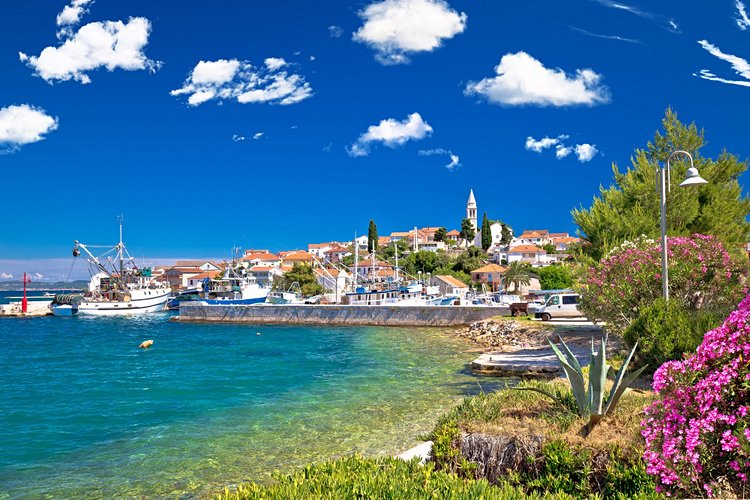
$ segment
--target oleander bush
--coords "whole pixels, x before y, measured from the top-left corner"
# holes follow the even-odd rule
[[[642,431],[645,442],[644,458],[649,473],[655,476],[658,490],[671,495],[684,496],[748,496],[748,475],[750,471],[750,330],[750,294],[739,305],[726,319],[722,325],[708,332],[694,354],[683,360],[666,362],[655,372],[653,386],[658,395],[656,400],[647,408]]]
[[[639,364],[648,364],[652,372],[666,361],[682,359],[684,353],[691,353],[702,343],[705,332],[713,329],[721,324],[726,314],[712,311],[692,311],[685,309],[683,305],[676,301],[665,301],[660,297],[653,304],[642,309],[635,321],[625,330],[624,337],[626,344],[633,346],[637,343],[636,359]]]
[[[636,320],[643,310],[662,296],[661,243],[644,237],[631,242],[626,242],[614,249],[599,263],[589,268],[581,283],[581,309],[588,318],[606,322],[608,331],[620,335]],[[744,274],[747,270],[747,257],[733,257],[716,237],[709,235],[694,234],[689,237],[668,237],[668,263],[670,299],[687,311],[703,311],[728,313],[746,292]]]

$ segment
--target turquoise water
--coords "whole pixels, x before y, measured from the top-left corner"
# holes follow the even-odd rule
[[[154,497],[210,494],[244,480],[267,480],[272,470],[290,471],[309,462],[357,452],[369,455],[395,454],[415,444],[419,435],[431,430],[437,417],[464,395],[479,391],[477,380],[464,369],[472,357],[465,345],[439,329],[299,327],[174,323],[166,313],[130,318],[68,318],[0,319],[0,497],[42,496],[57,497]],[[146,338],[156,341],[150,350],[137,347]]]

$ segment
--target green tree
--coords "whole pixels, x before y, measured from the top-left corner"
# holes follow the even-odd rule
[[[540,245],[536,245],[540,248],[544,250],[549,254],[553,254],[558,252],[554,244],[548,243],[549,244]]]
[[[324,288],[317,282],[315,274],[312,267],[307,264],[295,263],[291,270],[287,271],[280,280],[275,281],[276,288],[286,290],[295,282],[299,283],[303,296],[309,296],[318,295],[325,292]]]
[[[368,248],[372,251],[378,251],[378,239],[379,241],[378,235],[377,228],[374,220],[370,220],[368,230]]]
[[[410,254],[404,258],[404,260],[399,259],[399,265],[408,275],[415,276],[420,272],[433,274],[436,269],[443,267],[451,267],[453,263],[448,255],[444,252],[434,252],[422,250]]]
[[[471,219],[465,218],[462,220],[461,227],[460,236],[462,239],[470,244],[474,239],[476,233],[471,221]]]
[[[500,223],[502,224],[501,243],[501,244],[506,245],[508,245],[511,241],[513,236],[512,235],[512,231],[510,227],[506,224],[504,223]]]
[[[403,259],[410,250],[410,248],[407,240],[403,239],[393,242],[393,241],[388,245],[382,248],[379,254],[390,261],[390,260],[394,260],[396,248],[398,248],[399,263]]]
[[[434,241],[438,242],[445,241],[447,233],[447,231],[445,227],[441,227],[436,230],[436,231],[434,235]]]
[[[454,270],[469,274],[474,270],[486,265],[484,259],[486,256],[481,249],[471,246],[457,258],[453,266],[452,266]]]
[[[446,275],[451,276],[459,280],[468,285],[471,285],[471,274],[464,272],[455,270],[449,267],[441,267],[434,270],[433,275]]]
[[[527,286],[530,284],[531,274],[529,271],[527,266],[520,262],[516,261],[509,264],[507,270],[503,275],[505,282],[505,288],[508,289],[508,284],[514,284],[514,293],[520,294],[520,286]]]
[[[487,217],[487,213],[484,213],[482,221],[481,232],[481,243],[482,249],[486,251],[492,244],[492,237],[491,233],[490,222]]]
[[[580,208],[572,211],[572,216],[587,244],[581,245],[580,250],[586,256],[598,261],[612,248],[627,240],[633,240],[641,235],[657,238],[660,234],[660,196],[655,187],[657,162],[664,163],[674,150],[686,150],[693,156],[694,164],[708,184],[684,189],[677,187],[684,178],[689,162],[683,157],[671,162],[671,192],[668,196],[668,232],[670,236],[684,236],[696,233],[716,235],[729,249],[736,249],[746,242],[750,231],[747,217],[750,212],[750,199],[744,197],[738,179],[747,169],[747,164],[725,150],[715,160],[703,157],[699,150],[705,145],[704,130],[698,130],[694,123],[687,125],[681,123],[673,109],[667,109],[662,125],[663,133],[658,131],[645,149],[637,149],[631,159],[632,165],[624,173],[613,163],[614,184],[607,188],[601,187],[590,208]]]
[[[570,267],[563,265],[552,265],[538,269],[536,273],[539,277],[541,289],[544,290],[553,290],[569,288],[573,286],[573,272]]]

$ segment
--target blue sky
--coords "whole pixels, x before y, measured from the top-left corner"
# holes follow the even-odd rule
[[[0,277],[26,270],[64,278],[72,242],[115,243],[117,236],[116,215],[125,214],[126,241],[136,256],[148,259],[227,256],[232,246],[279,249],[304,247],[310,242],[349,238],[374,218],[382,234],[417,226],[459,227],[469,189],[474,188],[481,214],[510,223],[515,229],[538,228],[574,232],[570,209],[589,205],[600,184],[611,183],[611,162],[626,166],[635,147],[643,147],[653,135],[667,106],[706,129],[708,143],[703,155],[715,156],[723,147],[744,159],[750,156],[745,123],[750,95],[750,23],[743,3],[730,0],[711,2],[516,1],[400,0],[341,2],[175,1],[40,0],[33,2],[3,2],[0,8],[0,165],[4,200],[0,228]]]

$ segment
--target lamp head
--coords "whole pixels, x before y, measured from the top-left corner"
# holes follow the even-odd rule
[[[708,182],[699,175],[697,168],[691,166],[687,171],[685,180],[678,186],[682,187],[686,187],[707,184]]]

